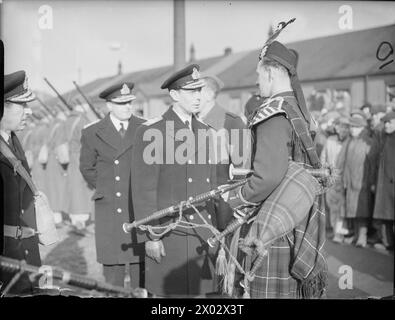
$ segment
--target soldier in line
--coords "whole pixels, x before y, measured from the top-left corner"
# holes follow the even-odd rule
[[[226,184],[230,179],[229,170],[231,164],[237,168],[247,168],[250,166],[249,151],[249,137],[247,127],[240,117],[226,110],[217,103],[216,99],[220,91],[224,85],[220,79],[215,76],[204,76],[205,85],[201,90],[201,94],[200,109],[198,115],[200,119],[218,132],[217,140],[218,144],[217,149],[217,166],[216,170],[217,174],[217,185]],[[216,201],[217,221],[218,230],[223,230],[226,226],[233,216],[233,211],[225,201],[221,198]]]
[[[40,156],[44,159],[46,159],[45,168],[46,193],[50,205],[55,215],[55,221],[57,225],[63,222],[62,214],[66,209],[67,197],[65,197],[66,191],[66,184],[67,168],[66,164],[61,162],[62,157],[59,157],[58,148],[62,143],[65,132],[62,129],[62,124],[66,121],[67,117],[65,113],[61,111],[59,111],[55,119],[51,121],[45,143],[40,150]]]
[[[211,190],[216,184],[216,177],[215,166],[207,156],[202,163],[197,161],[199,153],[206,149],[206,156],[209,155],[209,143],[197,139],[198,130],[206,132],[210,127],[196,119],[195,114],[200,110],[201,89],[204,85],[204,81],[200,77],[198,65],[192,64],[174,73],[162,84],[161,89],[169,89],[169,94],[173,101],[173,105],[160,117],[149,120],[140,127],[136,134],[132,165],[132,172],[131,179],[135,219],[142,219],[156,211],[189,199],[198,194]],[[206,241],[212,234],[207,228],[194,228],[186,229],[178,226],[173,230],[159,237],[138,231],[138,240],[145,243],[146,257],[146,281],[145,286],[147,290],[161,296],[198,296],[215,291],[214,272],[215,250],[209,247]],[[144,136],[155,132],[159,133],[163,140],[157,144],[159,161],[151,161],[145,151],[151,141],[145,141]],[[216,225],[213,201],[208,201],[196,207],[209,225]],[[187,223],[203,224],[202,218],[191,208],[184,208],[182,218]],[[149,224],[165,226],[176,221],[176,217],[165,217]],[[183,147],[191,147],[185,157],[185,152],[178,158],[176,150]],[[191,141],[182,137],[190,137]]]
[[[80,170],[89,187],[95,189],[92,199],[95,203],[95,233],[97,261],[103,265],[103,272],[106,281],[114,285],[123,286],[144,287],[143,269],[144,253],[144,246],[136,243],[135,235],[126,234],[122,228],[123,222],[135,221],[130,187],[130,175],[132,155],[135,151],[134,142],[134,136],[137,128],[144,121],[132,114],[133,109],[132,102],[136,98],[132,91],[134,87],[134,83],[121,83],[110,87],[100,93],[100,98],[105,100],[110,111],[105,118],[86,127],[81,134]]]
[[[27,103],[34,100],[34,95],[28,87],[26,75],[24,71],[19,71],[14,73],[4,76],[4,112],[0,123],[1,143],[6,145],[1,147],[0,160],[0,171],[3,189],[3,206],[2,211],[4,214],[4,246],[2,249],[2,254],[7,257],[20,260],[24,260],[29,264],[36,266],[41,266],[41,262],[39,250],[36,221],[36,217],[33,193],[25,181],[19,174],[15,172],[13,165],[4,152],[7,145],[16,159],[20,161],[23,167],[29,172],[28,164],[20,142],[15,133],[23,129],[26,123],[26,115],[32,111],[28,108]],[[27,274],[22,274],[19,280],[14,284],[9,293],[14,294],[31,294],[35,291],[36,281],[31,281]],[[12,273],[0,271],[0,291],[5,290],[10,280],[14,277]]]
[[[70,114],[66,121],[64,122],[62,127],[63,133],[59,155],[62,159],[64,164],[67,164],[66,191],[67,196],[66,211],[70,218],[72,225],[77,233],[84,236],[86,229],[86,224],[90,217],[93,213],[94,207],[92,199],[93,193],[93,189],[89,187],[87,183],[82,176],[79,168],[80,162],[81,136],[81,131],[89,122],[85,111],[82,106],[79,103]]]
[[[47,116],[43,116],[37,126],[33,134],[31,141],[32,146],[31,146],[33,158],[33,162],[31,172],[33,181],[34,181],[38,189],[46,194],[48,193],[47,190],[46,175],[45,171],[46,167],[47,159],[41,159],[40,157],[46,149],[47,148],[43,148],[48,138],[50,123],[50,118]],[[47,151],[46,154],[47,157]]]

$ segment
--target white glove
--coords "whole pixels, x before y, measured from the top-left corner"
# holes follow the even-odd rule
[[[162,262],[161,261],[161,257],[166,255],[163,243],[161,240],[156,240],[158,241],[149,241],[145,242],[145,247],[146,255],[154,260],[158,263]]]

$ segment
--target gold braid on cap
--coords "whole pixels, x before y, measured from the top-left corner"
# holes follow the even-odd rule
[[[273,35],[268,38],[268,39],[261,50],[260,54],[259,55],[259,61],[261,61],[264,57],[266,53],[268,47],[279,35],[285,28],[287,26],[292,23],[296,20],[296,18],[292,18],[287,22],[280,22],[277,26],[277,28]]]

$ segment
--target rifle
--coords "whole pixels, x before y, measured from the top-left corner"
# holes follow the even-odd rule
[[[13,279],[9,283],[3,291],[1,295],[2,296],[6,295],[7,293],[23,273],[30,273],[33,277],[47,275],[50,269],[52,278],[53,279],[58,280],[65,284],[88,290],[95,290],[104,293],[124,297],[144,298],[149,296],[147,290],[143,288],[132,288],[128,289],[119,286],[115,286],[105,282],[95,281],[97,280],[62,270],[56,267],[44,266],[40,268],[32,265],[26,264],[25,260],[17,260],[2,256],[0,256],[0,270],[16,273]],[[55,287],[47,287],[48,290]]]
[[[69,112],[69,110],[60,104],[57,104],[55,105],[57,109],[61,112],[65,113],[67,115]]]
[[[98,112],[95,108],[90,102],[81,89],[75,81],[73,81],[73,83],[75,86],[77,90],[86,102],[90,108],[93,113],[95,114],[98,119],[102,119],[101,115]]]
[[[140,220],[129,223],[123,223],[123,229],[125,233],[130,233],[133,229],[157,219],[167,216],[171,215],[177,212],[183,207],[187,207],[190,205],[197,204],[216,197],[231,190],[243,185],[247,182],[247,179],[232,181],[228,184],[221,185],[214,189],[208,192],[197,195],[190,200],[181,202],[180,203],[161,210],[155,212],[149,216]]]
[[[73,111],[73,109],[60,94],[55,88],[49,81],[48,79],[44,77],[43,79],[55,93],[62,102],[67,108],[69,111]]]
[[[36,96],[37,101],[41,104],[46,111],[53,117],[57,116],[56,115],[38,96]]]

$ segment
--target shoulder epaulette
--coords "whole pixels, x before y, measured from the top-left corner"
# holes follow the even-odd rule
[[[235,119],[240,118],[240,116],[236,115],[236,114],[229,111],[226,111],[226,115],[227,115]]]
[[[269,99],[266,101],[260,106],[259,106],[257,111],[255,115],[251,120],[249,124],[249,128],[268,119],[278,114],[283,114],[287,115],[286,111],[282,109],[283,101],[284,103],[284,98],[280,97],[275,97],[277,98]]]
[[[135,117],[140,120],[143,120],[144,122],[148,120],[142,116],[138,114],[134,114]]]
[[[100,121],[100,119],[98,119],[94,121],[87,124],[82,128],[85,129],[96,123]]]
[[[197,117],[195,117],[196,120],[206,126],[210,128],[214,129],[214,127],[207,123],[201,118]]]
[[[142,123],[142,125],[149,126],[155,123],[156,123],[162,119],[162,117],[160,116],[158,117],[154,117],[156,118],[149,119],[146,121]]]

